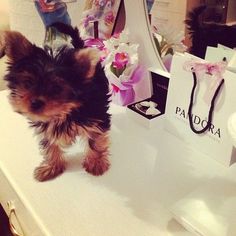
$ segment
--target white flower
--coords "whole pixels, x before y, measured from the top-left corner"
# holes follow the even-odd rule
[[[103,63],[104,65],[105,72],[106,74],[110,74],[112,62],[115,60],[115,56],[117,53],[121,53],[123,52],[127,53],[129,57],[129,61],[125,69],[121,75],[119,77],[120,81],[128,81],[133,72],[136,68],[138,64],[138,49],[139,45],[137,44],[133,44],[129,45],[125,43],[121,43],[116,49],[113,49],[113,51],[111,51]]]
[[[129,42],[129,30],[127,29],[123,30],[117,37],[115,36],[111,37],[111,38],[105,41],[104,42],[105,47],[109,50],[111,51],[115,48],[117,47],[122,43],[128,44]]]
[[[182,31],[180,31],[173,26],[174,25],[169,24],[163,25],[165,24],[159,24],[155,27],[154,28],[154,34],[156,38],[158,38],[160,34],[161,35],[169,46],[170,48],[171,46],[175,53],[176,52],[182,52],[186,51],[187,48],[182,42],[184,38],[184,32]]]
[[[126,52],[129,56],[130,62],[129,60],[129,64],[137,64],[138,62],[138,49],[139,45],[138,44],[134,44],[128,45],[124,43],[122,43],[115,49],[111,50],[104,62],[105,66],[110,66],[115,57],[116,53]]]

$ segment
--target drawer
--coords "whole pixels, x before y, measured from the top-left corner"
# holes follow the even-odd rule
[[[176,0],[155,0],[153,6],[151,10],[151,14],[155,14],[160,11],[168,11],[177,12],[185,15],[186,9],[186,0],[180,0],[182,1]]]
[[[15,229],[17,231],[19,236],[44,236],[47,234],[44,234],[22,201],[15,191],[6,177],[0,169],[0,202],[9,218],[9,220]]]

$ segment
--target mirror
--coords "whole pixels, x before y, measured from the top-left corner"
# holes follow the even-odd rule
[[[65,2],[67,6],[67,10],[71,19],[71,24],[80,28],[81,34],[86,38],[89,36],[94,36],[94,26],[99,29],[97,32],[99,37],[106,39],[116,32],[120,31],[124,28],[125,22],[125,12],[123,0],[67,0],[55,1],[43,0],[42,3],[54,5],[58,2]],[[3,1],[9,4],[9,9],[10,21],[11,29],[22,32],[29,40],[34,42],[38,45],[42,44],[44,37],[44,26],[35,7],[34,0],[5,0]],[[96,27],[96,22],[98,24]]]
[[[86,0],[84,8],[79,26],[80,31],[81,35],[84,39],[91,38],[98,38],[104,40],[109,39],[113,34],[121,32],[124,28],[125,22],[125,12],[123,0],[94,0],[96,1]]]
[[[154,49],[154,43],[152,38],[150,29],[147,27],[148,19],[145,10],[146,4],[144,4],[144,0],[136,0],[135,3],[130,0],[125,1],[123,0],[64,0],[67,4],[68,11],[71,18],[71,22],[73,26],[81,26],[82,22],[82,18],[86,15],[86,11],[92,8],[91,2],[103,4],[103,2],[107,2],[106,9],[110,9],[114,10],[115,15],[107,15],[107,22],[112,23],[106,28],[111,31],[104,37],[108,37],[113,34],[122,31],[124,27],[129,28],[131,40],[140,44],[139,50],[142,55],[142,62],[149,67],[157,67],[158,69],[165,70],[161,60],[158,55],[158,54]],[[44,39],[44,27],[36,9],[34,5],[34,0],[3,0],[4,2],[8,2],[9,6],[10,20],[11,29],[14,30],[19,31],[27,37],[31,41],[37,45],[41,45]],[[90,26],[94,24],[100,31],[100,21],[97,27],[95,21],[89,24]],[[105,6],[101,6],[101,12],[105,10]],[[56,2],[54,1],[44,0],[41,2]],[[103,35],[98,32],[98,37]],[[133,27],[138,23],[138,27]],[[94,34],[93,30],[89,32]],[[95,6],[92,10],[96,10]],[[99,14],[97,14],[97,15],[99,19]]]
[[[80,28],[84,37],[91,37],[108,39],[113,35],[120,32],[125,28],[129,28],[129,34],[128,39],[131,43],[139,45],[138,50],[139,62],[146,67],[144,68],[155,67],[162,70],[164,69],[162,62],[153,49],[154,48],[150,31],[147,26],[148,22],[143,4],[143,0],[136,0],[134,5],[134,1],[114,0],[59,0],[55,1],[43,0],[39,3],[44,4],[55,5],[56,2],[65,2],[67,6],[66,9],[68,12],[71,19],[71,24]],[[32,42],[39,46],[43,44],[45,36],[45,27],[35,6],[34,0],[3,0],[9,2],[9,10],[11,30],[18,31],[24,35]],[[139,97],[136,99],[140,100],[151,95],[151,87],[149,81],[149,77],[145,75],[143,80],[140,83],[140,88],[135,88]],[[134,27],[137,23],[138,18],[138,27]]]
[[[213,36],[215,37],[207,36],[207,32],[201,31],[201,36],[197,39],[191,34],[189,34],[188,26],[185,24],[185,20],[188,19],[188,13],[200,6],[204,5],[207,7],[200,12],[194,23],[196,27],[197,23],[202,30],[208,26],[213,28],[213,24],[219,24],[229,25],[234,23],[236,20],[235,8],[236,10],[236,1],[232,0],[225,0],[221,1],[217,0],[180,0],[182,1],[174,0],[145,0],[145,4],[147,5],[147,14],[150,20],[150,25],[155,43],[155,49],[160,56],[167,70],[170,69],[172,54],[176,52],[182,52],[186,51],[199,57],[204,58],[207,45],[208,46],[217,46],[217,42],[231,48],[236,47],[236,36],[235,29],[233,35],[228,35],[229,40],[222,38],[219,32]],[[215,38],[210,40],[206,38],[211,38]],[[218,28],[214,25],[214,29]]]

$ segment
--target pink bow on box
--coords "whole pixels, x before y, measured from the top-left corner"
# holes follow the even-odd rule
[[[120,105],[124,106],[134,102],[135,96],[135,92],[133,86],[139,82],[142,78],[144,74],[144,68],[140,66],[137,66],[137,67],[133,72],[129,80],[127,81],[122,81],[118,78],[112,73],[110,73],[109,77],[108,77],[110,85],[111,85],[112,99],[113,102]]]

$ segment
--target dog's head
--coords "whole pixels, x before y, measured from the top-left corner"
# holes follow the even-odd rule
[[[206,50],[208,46],[215,47],[219,44],[232,48],[236,48],[236,25],[230,25],[232,26],[226,24],[218,23],[212,21],[216,15],[209,14],[214,8],[212,9],[205,6],[200,6],[193,9],[187,14],[187,18],[185,21],[192,45],[189,49],[189,52],[194,55],[200,57],[204,59],[205,57]],[[206,21],[206,19],[211,19],[210,21]]]
[[[73,109],[83,106],[83,100],[84,86],[92,81],[96,70],[96,66],[99,61],[99,54],[97,50],[92,48],[85,48],[79,49],[63,47],[55,57],[52,56],[42,49],[34,45],[21,34],[17,32],[8,31],[1,34],[0,41],[0,56],[6,55],[8,58],[8,72],[5,77],[10,91],[10,101],[15,111],[19,112],[33,121],[49,121],[53,119],[65,119],[66,115]]]

